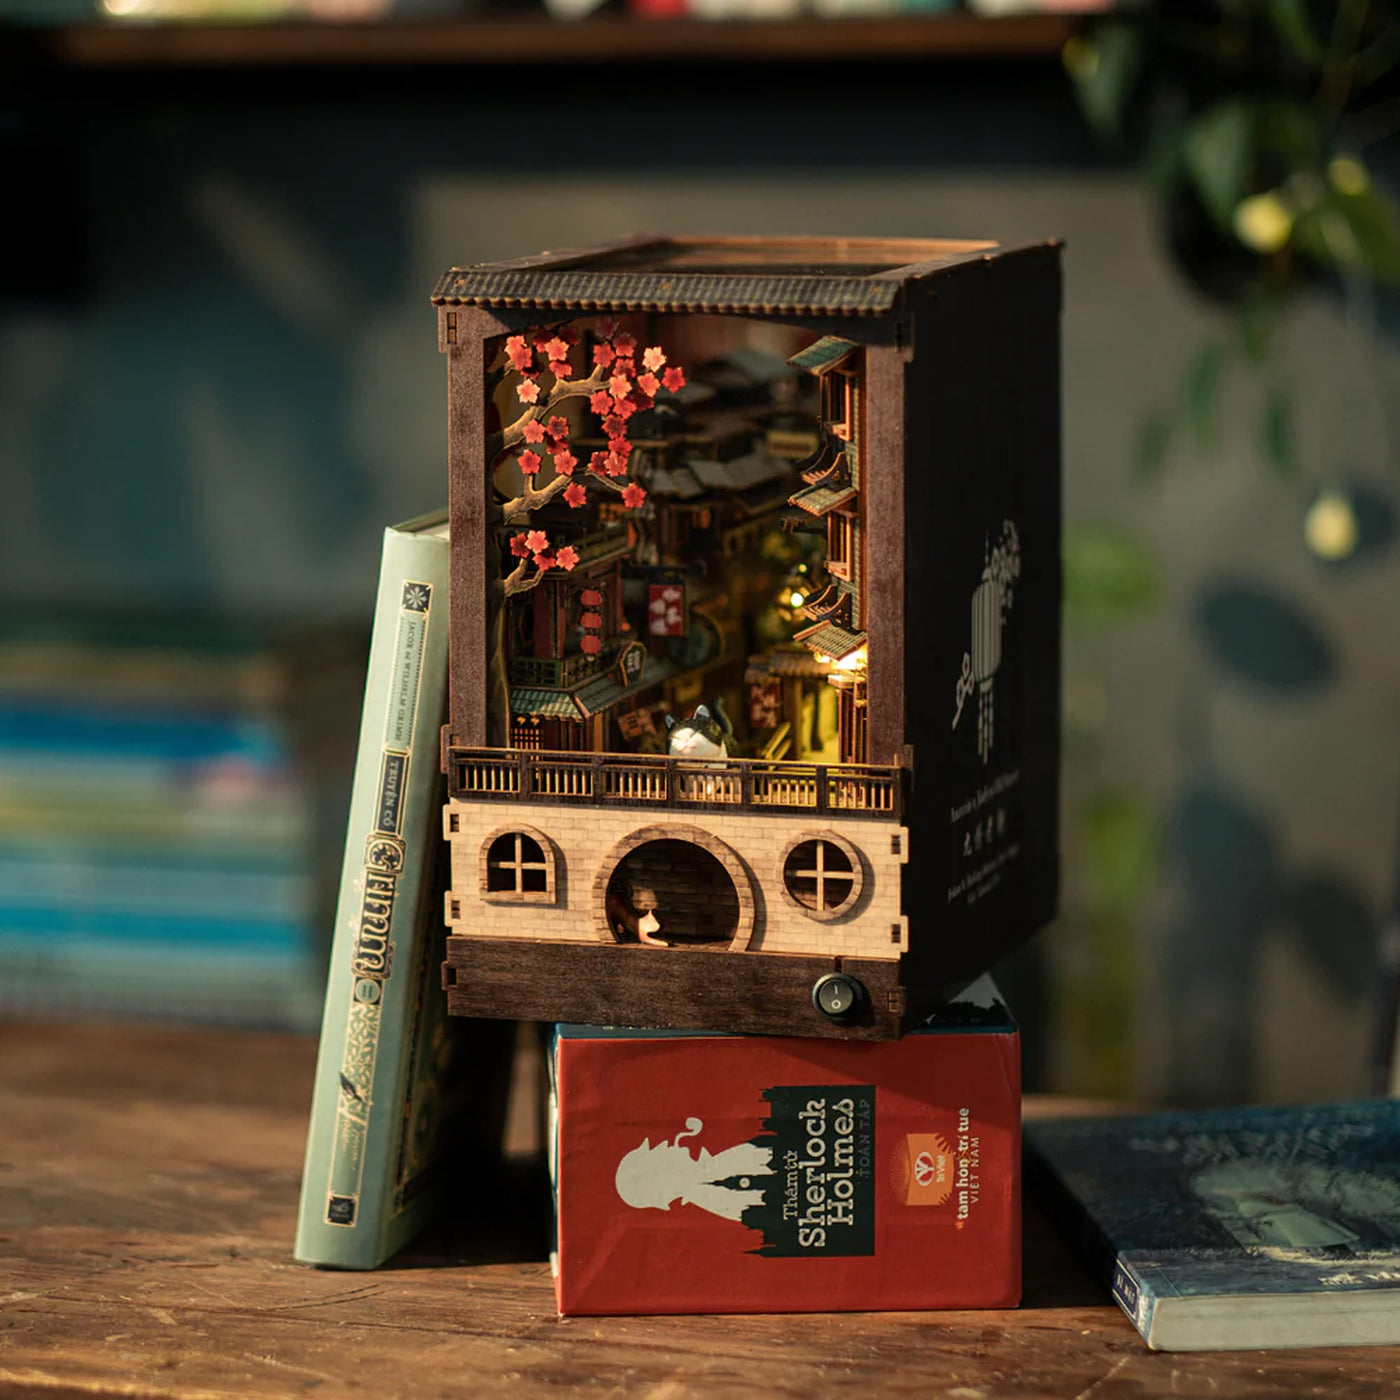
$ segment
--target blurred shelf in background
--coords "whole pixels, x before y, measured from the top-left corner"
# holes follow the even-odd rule
[[[29,616],[15,612],[0,627],[0,1016],[165,1020],[309,1031],[318,1025],[364,666],[364,639],[356,630],[245,626],[212,619],[105,616]]]

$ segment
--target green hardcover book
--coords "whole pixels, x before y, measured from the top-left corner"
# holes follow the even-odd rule
[[[507,1053],[483,1023],[469,1024],[459,1036],[441,993],[446,873],[441,821],[443,790],[438,747],[447,691],[448,533],[445,512],[386,530],[310,1121],[295,1252],[301,1262],[347,1268],[375,1268],[417,1233],[433,1210],[435,1188],[457,1148],[469,1146],[475,1161],[499,1148],[500,1108],[492,1096],[508,1068]],[[463,1073],[466,1057],[487,1057]]]

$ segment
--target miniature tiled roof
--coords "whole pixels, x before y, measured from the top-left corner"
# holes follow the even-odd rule
[[[512,712],[517,715],[575,719],[581,718],[568,692],[538,688],[518,687],[512,686],[510,695]]]
[[[775,458],[763,453],[754,453],[724,462],[694,458],[688,460],[686,466],[703,485],[712,490],[747,490],[757,485],[789,476],[791,471],[790,463],[783,459]]]
[[[857,496],[857,488],[849,483],[842,486],[833,487],[825,485],[820,485],[809,487],[789,497],[789,503],[814,516],[824,515],[840,506],[847,504]]]
[[[866,643],[867,638],[864,632],[853,632],[831,623],[827,623],[798,634],[797,639],[814,651],[840,661]]]
[[[788,359],[787,363],[795,368],[814,375],[820,375],[838,366],[859,347],[852,341],[827,335]]]
[[[585,718],[601,713],[629,695],[658,684],[672,673],[673,666],[649,655],[636,680],[625,687],[611,669],[575,688],[572,699]]]
[[[505,269],[494,267],[451,268],[435,286],[431,299],[435,305],[465,305],[581,311],[625,311],[876,316],[891,312],[901,291],[898,279],[843,275],[812,276],[782,272],[727,274],[614,270],[602,271],[571,268]]]

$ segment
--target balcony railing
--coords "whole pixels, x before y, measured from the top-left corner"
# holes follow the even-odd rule
[[[667,757],[470,748],[449,749],[449,795],[453,800],[599,804],[651,808],[708,808],[828,814],[857,817],[899,818],[901,809],[901,769],[893,767],[758,760],[690,760]]]
[[[522,657],[513,658],[510,663],[510,680],[516,685],[555,689],[568,689],[600,671],[602,667],[602,659],[581,652],[564,658],[544,658]]]

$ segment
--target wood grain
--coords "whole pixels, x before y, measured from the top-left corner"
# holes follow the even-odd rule
[[[601,1395],[673,1400],[710,1395],[1093,1396],[1095,1400],[1174,1395],[1377,1397],[1394,1393],[1395,1354],[1384,1349],[1171,1356],[1149,1353],[1034,1216],[1027,1224],[1027,1304],[1019,1312],[826,1316],[559,1320],[538,1222],[546,1195],[537,1174],[462,1205],[461,1230],[436,1235],[373,1274],[321,1271],[294,1264],[290,1250],[315,1045],[287,1037],[104,1027],[6,1026],[0,1037],[0,1396],[89,1397],[450,1397],[555,1395],[574,1386]]]
[[[59,28],[32,41],[31,48],[53,61],[80,68],[171,68],[269,66],[531,65],[556,66],[593,62],[634,64],[668,60],[762,62],[842,61],[857,58],[1043,58],[1055,56],[1072,32],[1072,21],[1060,16],[1023,16],[988,21],[961,14],[790,22],[637,21],[618,16],[599,16],[567,24],[528,14],[448,21],[384,24],[108,25]]]

